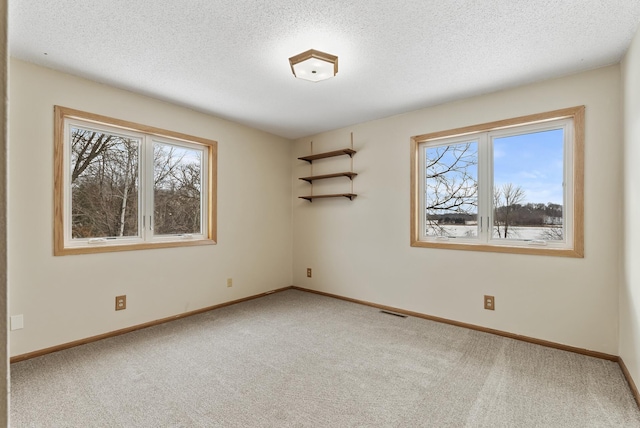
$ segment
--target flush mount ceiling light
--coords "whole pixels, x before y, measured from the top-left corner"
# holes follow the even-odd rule
[[[338,57],[327,53],[312,49],[289,58],[292,71],[295,77],[314,82],[328,79],[336,75],[338,71]]]

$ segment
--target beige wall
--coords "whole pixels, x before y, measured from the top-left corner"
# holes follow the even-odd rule
[[[640,156],[640,30],[636,35],[622,64],[624,99],[624,207],[623,273],[620,288],[620,347],[619,354],[625,363],[636,384],[640,388],[640,221]]]
[[[293,279],[295,285],[583,348],[613,354],[618,353],[618,290],[621,228],[616,218],[620,202],[622,138],[620,126],[620,66],[611,66],[584,73],[425,109],[329,132],[299,140],[294,144],[293,167],[293,223],[294,245]],[[409,186],[410,136],[568,107],[586,104],[585,221],[585,258],[581,259],[418,248],[409,246]],[[354,170],[359,174],[354,181],[354,191],[359,195],[352,203],[346,199],[322,200],[311,203],[296,198],[309,192],[309,185],[296,178],[309,174],[309,165],[295,158],[309,153],[309,141],[313,140],[314,152],[321,152],[348,146],[349,131],[353,131],[355,144]],[[348,168],[348,158],[314,163],[314,173]],[[351,190],[348,180],[315,185],[314,192]],[[495,295],[497,311],[483,309],[483,294]],[[306,267],[313,267],[313,279],[305,278]]]
[[[620,66],[615,66],[460,101],[337,130],[297,141],[293,146],[286,140],[207,115],[12,59],[11,66],[9,225],[11,315],[25,315],[25,329],[11,332],[11,356],[290,285],[296,285],[611,354],[621,353],[637,378],[638,369],[638,296],[631,298],[625,313],[626,296],[620,296],[622,305],[620,343],[618,348],[618,296],[621,226],[608,220],[622,203],[620,166],[622,159]],[[415,248],[409,246],[409,136],[583,104],[586,105],[585,220],[585,259],[575,259]],[[217,140],[219,144],[218,246],[59,257],[52,257],[52,105],[58,104]],[[294,158],[308,154],[311,139],[317,152],[349,146],[349,132],[353,130],[356,153],[354,159],[356,200],[336,199],[309,203],[296,197],[309,192],[309,185],[296,178],[310,174],[309,165]],[[627,93],[639,66],[637,39],[625,62]],[[350,191],[350,181],[339,179],[315,183],[314,192]],[[315,163],[314,174],[350,168],[347,157]],[[112,299],[118,294],[128,295],[128,310],[115,313]],[[627,159],[633,159],[631,140],[639,132],[626,122]],[[496,312],[482,310],[482,294],[496,295]],[[628,284],[637,280],[629,262],[624,274]],[[638,180],[627,167],[627,194],[632,194],[629,184]],[[636,249],[628,239],[625,248],[628,260]],[[635,102],[626,98],[626,113],[628,119]],[[306,266],[315,269],[312,280],[305,277]],[[639,208],[627,204],[627,219]],[[226,277],[234,277],[234,288],[226,288]],[[627,220],[627,235],[633,225]],[[633,288],[623,287],[623,295]]]
[[[9,368],[8,364],[7,317],[7,277],[6,273],[7,261],[6,218],[6,183],[7,161],[6,157],[7,125],[7,94],[8,72],[8,37],[7,0],[0,0],[0,111],[0,318],[2,327],[0,331],[0,426],[8,426],[8,406],[9,402],[8,389]]]
[[[11,356],[40,349],[291,285],[291,141],[204,114],[16,60],[11,60],[10,100],[9,253],[10,315],[24,314],[24,329],[10,332]],[[54,257],[52,240],[53,172],[53,108],[55,104],[211,139],[218,141],[218,245],[89,255]],[[114,312],[114,297],[121,294],[127,294],[127,310]],[[226,288],[226,278],[233,278],[234,287]]]

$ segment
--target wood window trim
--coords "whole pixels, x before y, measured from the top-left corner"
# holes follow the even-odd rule
[[[54,109],[54,255],[58,256],[78,254],[87,254],[163,248],[215,245],[217,241],[217,142],[212,140],[114,118],[56,105]],[[65,247],[64,236],[64,197],[65,193],[64,172],[64,160],[66,144],[64,140],[64,127],[65,119],[77,119],[120,128],[124,130],[138,132],[160,137],[166,137],[200,144],[208,147],[208,163],[209,167],[207,173],[208,190],[207,201],[207,235],[205,239],[164,242],[154,242],[88,247]]]
[[[585,105],[568,108],[458,128],[450,130],[440,131],[411,137],[410,144],[411,165],[410,170],[410,246],[415,247],[506,253],[584,258],[584,141],[585,137],[584,128]],[[464,243],[428,242],[420,240],[420,232],[418,210],[420,209],[419,184],[419,145],[424,141],[507,128],[526,124],[572,117],[574,125],[573,182],[573,196],[574,200],[573,215],[573,249],[544,248]]]

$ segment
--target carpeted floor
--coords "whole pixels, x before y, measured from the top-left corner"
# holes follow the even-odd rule
[[[617,364],[466,329],[415,318],[399,318],[372,308],[300,291],[289,290],[244,303],[11,365],[11,418],[13,427],[617,427],[640,427],[640,412]]]

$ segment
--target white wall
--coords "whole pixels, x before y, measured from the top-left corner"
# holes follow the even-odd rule
[[[11,355],[17,355],[291,285],[291,141],[187,109],[12,59],[10,64],[9,243],[10,315],[24,314],[25,329],[10,332]],[[218,245],[58,257],[53,257],[53,108],[55,104],[211,139],[218,141]],[[121,294],[127,294],[127,310],[114,312],[114,297]],[[232,288],[225,287],[228,276],[235,280]]]
[[[613,354],[618,352],[618,292],[621,227],[616,219],[620,202],[622,139],[620,121],[620,68],[616,65],[580,74],[468,99],[333,131],[299,140],[294,144],[293,182],[294,285],[583,348]],[[409,203],[410,136],[558,109],[586,104],[585,221],[585,259],[418,248],[410,248]],[[313,141],[314,153],[349,146],[349,130],[354,132],[355,147],[354,170],[359,173],[354,182],[354,190],[359,196],[352,202],[342,199],[307,202],[296,198],[309,192],[309,185],[296,178],[310,174],[308,163],[294,159],[309,153],[309,141]],[[315,173],[348,168],[348,158],[314,163]],[[350,190],[348,179],[314,186],[314,192]],[[496,312],[483,310],[483,294],[496,295]],[[305,278],[306,267],[313,267],[313,279]]]
[[[640,387],[640,201],[640,125],[640,30],[636,35],[622,63],[622,68],[624,99],[624,233],[623,246],[624,250],[623,267],[620,290],[620,348],[619,353],[633,378],[636,385]]]

